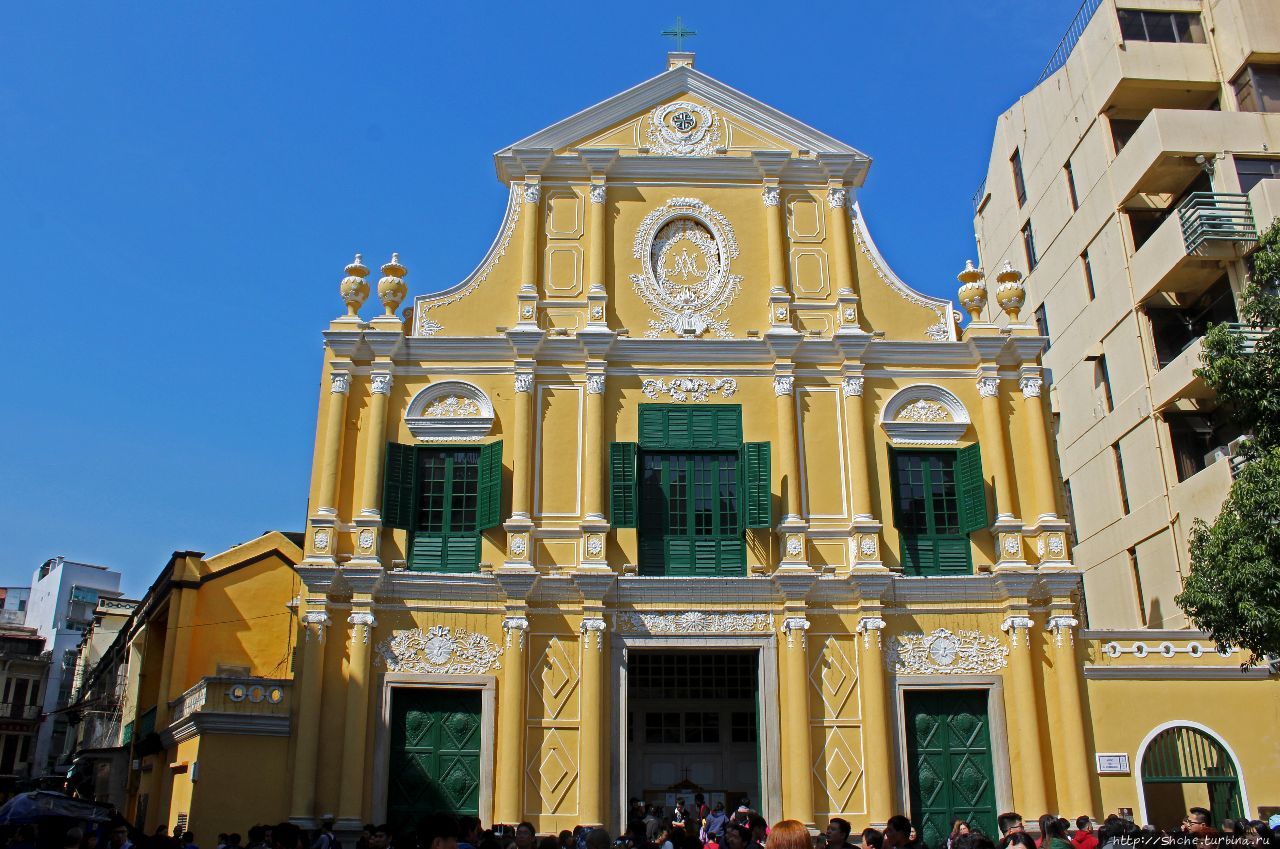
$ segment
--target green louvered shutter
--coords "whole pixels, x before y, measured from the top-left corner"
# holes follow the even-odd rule
[[[445,539],[442,534],[434,533],[415,533],[413,537],[409,561],[410,568],[414,570],[435,571],[440,571],[444,564],[444,555]]]
[[[637,524],[637,459],[638,445],[633,442],[611,442],[610,447],[610,521],[614,528],[634,528]]]
[[[639,444],[647,449],[660,449],[669,447],[669,408],[664,405],[641,405],[639,412]]]
[[[443,562],[441,566],[441,571],[452,572],[475,572],[478,568],[481,551],[481,540],[479,534],[466,534],[464,535],[450,535],[445,538],[444,543]]]
[[[502,519],[501,503],[502,489],[502,441],[496,441],[481,446],[479,454],[478,485],[476,520],[476,530],[482,531],[498,525]]]
[[[972,565],[970,555],[970,540],[966,537],[936,538],[934,542],[934,561],[937,574],[972,574]]]
[[[416,491],[415,480],[415,446],[388,442],[385,461],[382,507],[382,518],[384,526],[410,531],[413,522]]]
[[[742,445],[742,411],[740,405],[720,405],[706,408],[715,412],[715,430],[714,443],[711,447],[723,449],[736,449]]]
[[[959,450],[956,455],[956,480],[961,529],[962,533],[968,533],[986,528],[989,524],[986,500],[985,482],[983,476],[980,446],[977,442]]]
[[[891,448],[889,450],[889,462],[892,511],[892,520],[894,527],[900,527],[899,486],[899,478],[897,452]]]
[[[744,489],[743,497],[744,511],[744,526],[750,528],[768,528],[772,526],[771,469],[770,459],[771,447],[769,442],[749,442],[743,444],[741,449]]]

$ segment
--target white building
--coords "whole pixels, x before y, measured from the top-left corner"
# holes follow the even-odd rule
[[[32,771],[37,776],[54,771],[56,757],[64,750],[67,720],[60,711],[69,701],[74,666],[81,639],[92,623],[99,597],[119,597],[121,573],[101,566],[70,561],[62,557],[46,560],[34,573],[26,613],[26,624],[43,637],[51,658],[43,702],[44,717],[38,733]]]
[[[20,626],[25,624],[26,610],[30,594],[30,588],[25,587],[0,587],[0,625],[16,625]]]

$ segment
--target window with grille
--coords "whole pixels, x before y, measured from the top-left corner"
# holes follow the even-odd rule
[[[726,701],[755,698],[758,690],[757,657],[751,652],[668,653],[636,651],[628,653],[627,672],[628,697],[632,699],[676,700],[712,697]]]
[[[899,529],[903,569],[910,575],[965,574],[972,572],[969,533],[987,525],[987,516],[980,456],[975,445],[960,451],[920,451],[898,450],[894,452],[893,481],[895,526]]]
[[[501,442],[477,446],[388,445],[384,486],[383,519],[387,526],[408,531],[408,564],[410,569],[443,572],[472,572],[478,570],[481,547],[481,532],[496,525],[500,519],[501,481]]]

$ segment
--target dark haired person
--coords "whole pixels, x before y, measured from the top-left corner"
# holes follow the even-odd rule
[[[1075,822],[1076,830],[1071,839],[1072,846],[1076,849],[1097,849],[1098,840],[1095,834],[1092,819],[1086,815],[1078,816]]]
[[[839,817],[834,817],[829,820],[825,833],[827,841],[827,849],[846,849],[851,830],[851,824],[846,820]]]

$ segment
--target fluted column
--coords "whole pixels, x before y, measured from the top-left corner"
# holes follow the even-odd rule
[[[1058,808],[1073,811],[1089,812],[1094,810],[1090,765],[1090,752],[1087,743],[1080,687],[1081,666],[1074,641],[1074,629],[1079,623],[1072,615],[1059,613],[1050,616],[1047,625],[1053,636],[1054,675],[1057,685],[1059,708],[1059,721],[1054,748],[1055,758],[1064,758],[1066,786],[1057,793]]]
[[[603,472],[605,463],[603,447],[604,435],[604,397],[606,382],[602,364],[589,364],[586,382],[586,409],[585,440],[583,464],[585,477],[584,488],[584,500],[585,516],[588,522],[602,522],[604,518]],[[602,552],[587,552],[591,559],[596,559],[595,554],[603,556]]]
[[[605,659],[606,622],[597,614],[585,616],[581,623],[581,671],[580,678],[582,711],[580,728],[581,754],[579,763],[580,797],[580,823],[603,826],[605,813],[604,777],[607,773],[607,761],[604,737],[604,717],[608,714]]]
[[[783,812],[785,817],[810,825],[814,823],[807,653],[806,633],[811,623],[802,615],[787,615],[782,626],[783,680],[782,705],[784,713],[782,717],[784,762]]]
[[[317,774],[325,635],[331,620],[321,601],[319,609],[308,609],[302,616],[305,639],[301,647],[302,659],[301,679],[295,692],[298,705],[298,722],[296,734],[296,748],[292,774],[292,795],[290,820],[305,827],[312,828],[316,825],[315,790]]]
[[[531,370],[518,370],[515,375],[514,424],[510,444],[513,468],[512,514],[515,518],[529,519],[530,511],[532,456],[532,436],[531,427],[534,377]]]
[[[349,372],[335,368],[330,373],[330,397],[327,411],[321,451],[320,473],[316,512],[323,515],[336,515],[336,492],[350,378]]]
[[[875,772],[868,771],[863,774],[867,790],[868,814],[871,824],[881,827],[896,813],[895,792],[897,784],[896,762],[890,750],[889,742],[893,735],[892,714],[889,708],[881,633],[887,623],[875,612],[861,617],[857,630],[862,636],[862,650],[859,656],[859,688],[861,692],[863,714],[862,737],[866,750],[865,763],[876,765]]]
[[[497,763],[495,789],[494,824],[516,825],[523,820],[523,781],[525,761],[526,686],[527,666],[526,634],[530,625],[523,610],[516,610],[504,619],[503,628],[506,635],[506,648],[503,655],[503,669],[498,701]]]
[[[361,490],[361,517],[380,517],[380,507],[384,459],[386,450],[386,425],[388,401],[393,381],[393,376],[386,363],[376,363],[371,376],[371,402],[368,431],[365,441],[364,475]]]
[[[777,373],[772,381],[775,393],[778,434],[777,453],[783,481],[782,501],[784,522],[800,521],[800,472],[797,442],[797,426],[794,399],[794,376],[789,373]]]
[[[368,730],[370,667],[370,640],[377,621],[369,608],[370,598],[355,598],[353,602],[353,609],[347,621],[351,625],[348,658],[348,673],[338,813],[344,829],[358,829],[366,820],[363,807],[365,779],[370,770],[366,760],[366,737]]]
[[[850,226],[848,214],[849,191],[841,181],[831,181],[828,186],[827,199],[828,215],[827,213],[828,234],[832,247],[832,263],[837,291],[854,291],[855,283],[850,238]]]
[[[984,374],[978,381],[977,385],[981,400],[982,421],[981,436],[982,454],[985,461],[989,462],[993,477],[997,517],[996,522],[1014,519],[1011,481],[1007,446],[1004,431],[999,397],[1000,379],[993,374]]]
[[[1042,395],[1043,379],[1040,369],[1023,369],[1019,384],[1023,399],[1023,409],[1026,413],[1030,455],[1036,460],[1033,464],[1032,497],[1033,510],[1024,510],[1024,515],[1037,515],[1037,522],[1044,520],[1057,521],[1056,492],[1053,471],[1052,453],[1048,439]]]
[[[1005,690],[1006,713],[1014,720],[1018,750],[1010,753],[1019,774],[1019,784],[1013,803],[1020,810],[1046,811],[1047,807],[1043,754],[1033,666],[1032,619],[1022,615],[1013,615],[1006,618],[1000,628],[1010,636],[1009,673],[1004,680],[1014,685]]]

